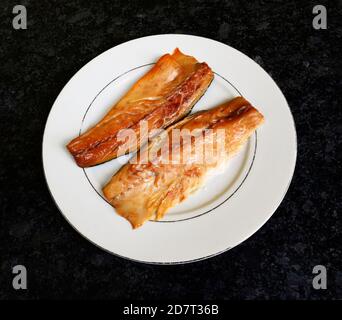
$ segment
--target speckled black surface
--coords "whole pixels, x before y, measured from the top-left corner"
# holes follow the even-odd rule
[[[342,117],[341,80],[342,2],[264,1],[201,1],[179,4],[175,1],[166,1],[156,4],[152,1],[64,1],[21,1],[28,9],[28,30],[18,32],[12,28],[12,8],[18,2],[1,0],[0,7],[1,62],[0,69],[0,129],[1,145],[0,168],[0,210],[0,299],[71,298],[104,298],[165,299],[169,298],[238,299],[325,299],[342,298],[341,151]],[[298,158],[294,179],[284,200],[274,216],[256,234],[239,246],[217,257],[192,264],[173,266],[155,266],[136,263],[119,258],[102,251],[80,236],[62,217],[50,196],[44,180],[41,158],[41,145],[44,126],[53,102],[62,88],[74,73],[95,56],[116,45],[134,38],[158,33],[180,33],[200,35],[221,41],[242,51],[259,63],[273,77],[285,94],[295,118],[298,137]],[[11,267],[22,263],[28,268],[28,291],[13,291]],[[312,8],[317,2],[325,4],[328,10],[328,30],[313,30],[312,25]],[[312,267],[317,264],[324,264],[328,270],[328,290],[317,291],[312,288]]]

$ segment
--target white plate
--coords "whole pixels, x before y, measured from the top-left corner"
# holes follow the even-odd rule
[[[293,119],[285,98],[271,77],[255,62],[237,50],[216,41],[200,37],[185,35],[156,35],[133,40],[115,47],[103,53],[84,66],[67,84],[57,98],[48,117],[43,140],[43,160],[46,179],[52,195],[61,212],[72,226],[91,242],[114,254],[140,262],[166,264],[192,262],[221,253],[237,245],[253,234],[269,219],[284,197],[293,175],[296,159],[296,133]],[[265,117],[265,123],[249,141],[240,153],[231,161],[226,169],[210,179],[204,187],[172,210],[159,222],[148,222],[138,230],[132,230],[128,222],[115,213],[114,209],[102,198],[101,187],[127,160],[128,155],[101,165],[83,170],[76,165],[65,146],[71,139],[97,122],[139,77],[147,71],[161,54],[173,51],[177,47],[188,54],[208,63],[215,73],[215,79],[205,94],[195,106],[193,111],[210,108],[241,94],[254,105]]]

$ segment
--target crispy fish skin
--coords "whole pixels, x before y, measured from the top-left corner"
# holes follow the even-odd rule
[[[193,57],[185,55],[177,48],[172,55],[168,54],[161,57],[148,73],[136,82],[120,101],[110,110],[100,122],[83,134],[69,142],[67,148],[74,158],[79,167],[85,167],[94,166],[125,154],[128,151],[119,147],[125,143],[117,136],[121,129],[133,129],[138,139],[133,145],[127,147],[130,152],[135,151],[142,141],[148,137],[141,137],[139,124],[143,119],[148,124],[148,132],[156,129],[165,128],[185,116],[204,93],[213,79],[213,72],[206,63],[200,63]]]
[[[219,168],[243,146],[247,140],[264,121],[264,117],[246,100],[242,97],[238,97],[230,101],[210,110],[200,112],[187,117],[167,129],[165,133],[153,139],[147,148],[141,149],[137,155],[137,159],[143,159],[144,153],[154,154],[148,158],[148,162],[127,163],[115,174],[103,189],[103,193],[110,204],[115,208],[117,213],[127,219],[135,229],[150,219],[161,219],[169,209],[182,201],[203,184],[209,172]],[[201,135],[209,128],[211,134],[200,143],[195,146],[193,140],[181,139],[175,143],[172,133],[173,129],[187,129]],[[218,149],[218,145],[222,146],[223,141],[223,152],[214,152],[212,158],[200,162],[197,156],[201,156],[201,152],[196,152],[196,146],[203,147],[210,145],[214,151]],[[178,162],[168,163],[164,161],[165,154],[153,151],[164,148],[166,143],[171,151],[167,156],[169,161],[175,152],[185,156],[178,158]],[[223,135],[218,135],[219,129],[223,129]]]

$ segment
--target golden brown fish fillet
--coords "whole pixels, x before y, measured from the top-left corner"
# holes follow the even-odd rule
[[[251,104],[242,97],[238,97],[230,101],[210,110],[193,114],[170,127],[161,134],[153,139],[146,148],[141,149],[136,158],[136,163],[129,162],[117,172],[103,189],[105,197],[115,209],[117,213],[129,220],[133,228],[139,227],[147,220],[153,218],[158,220],[163,217],[167,210],[179,203],[203,184],[208,173],[213,170],[217,169],[239,150],[262,122],[264,118]],[[183,134],[173,134],[178,131],[173,129],[179,129]]]
[[[138,140],[143,141],[148,136],[140,136],[139,124],[143,119],[148,126],[148,131],[166,127],[184,117],[207,89],[213,78],[213,72],[206,63],[200,63],[193,57],[185,55],[177,48],[172,55],[167,54],[161,57],[149,72],[136,82],[133,86],[123,97],[106,115],[100,122],[86,132],[70,142],[67,147],[80,167],[94,166],[125,154],[136,150],[136,143],[123,149],[119,147],[126,142],[118,137],[119,130],[128,128],[135,131]]]

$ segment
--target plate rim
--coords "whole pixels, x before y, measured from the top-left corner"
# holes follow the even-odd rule
[[[156,34],[144,36],[126,41],[107,49],[94,57],[85,64],[72,75],[59,92],[51,107],[46,120],[43,133],[41,157],[45,182],[51,197],[57,208],[61,214],[73,229],[84,238],[97,247],[112,255],[134,262],[155,265],[175,265],[192,263],[208,259],[214,257],[230,250],[238,246],[252,236],[265,225],[266,222],[271,218],[286,196],[286,195],[293,180],[297,164],[298,144],[296,124],[288,102],[285,96],[274,79],[256,62],[242,51],[239,50],[225,43],[206,37],[188,34],[183,34],[167,33],[165,34]],[[212,254],[193,259],[178,261],[172,261],[168,262],[162,261],[151,261],[136,259],[116,253],[100,245],[89,238],[74,226],[67,216],[61,209],[54,197],[47,178],[44,157],[44,144],[46,137],[47,126],[52,114],[53,108],[64,90],[74,78],[75,78],[89,65],[109,51],[138,40],[142,40],[146,38],[162,37],[164,36],[197,38],[213,42],[222,46],[227,46],[232,50],[250,60],[260,68],[272,81],[278,90],[285,102],[290,115],[291,125],[294,135],[294,147],[293,154],[294,158],[293,165],[291,169],[291,174],[288,178],[288,183],[279,201],[274,206],[274,210],[270,213],[268,218],[254,231],[250,234],[244,237],[234,245]]]

